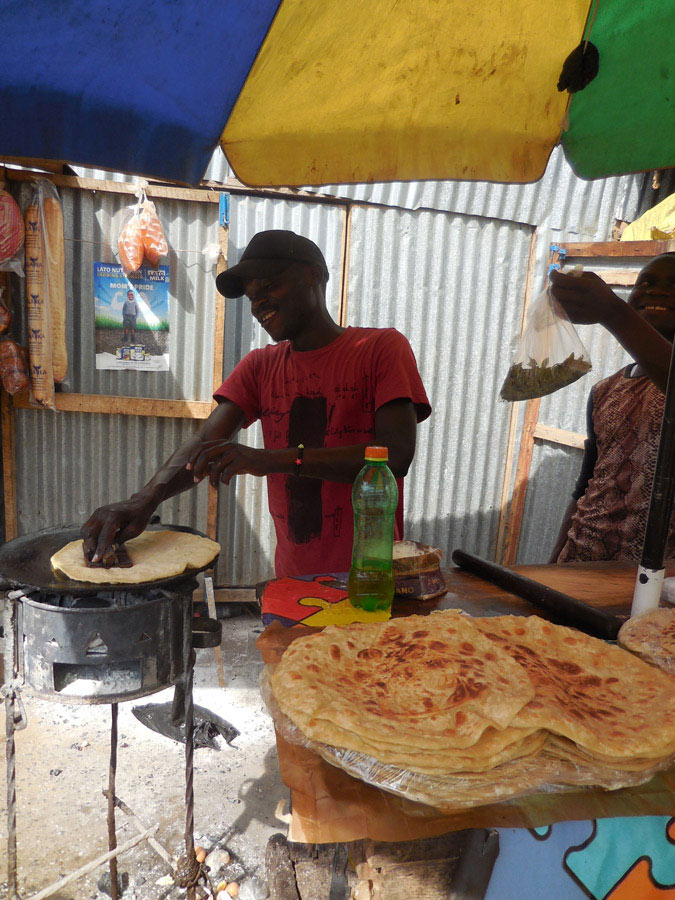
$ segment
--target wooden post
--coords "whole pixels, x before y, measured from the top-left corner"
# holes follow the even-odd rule
[[[350,252],[352,212],[353,207],[350,203],[346,209],[346,215],[343,230],[342,264],[340,299],[338,317],[338,324],[343,327],[346,327],[348,323],[348,283]]]
[[[541,399],[537,398],[527,402],[515,479],[514,489],[506,533],[506,537],[503,555],[503,565],[515,565],[517,555],[525,503],[525,500],[534,445],[534,433],[537,423]]]
[[[2,389],[1,406],[2,436],[3,483],[5,522],[5,540],[9,541],[18,536],[18,516],[16,490],[15,443],[14,415],[9,395]]]
[[[517,433],[519,413],[519,405],[512,403],[510,407],[506,450],[501,493],[497,536],[494,559],[504,565],[503,557],[509,506],[510,483]],[[536,230],[531,234],[526,270],[519,334],[519,340],[524,332],[526,316],[526,309],[529,301],[536,262],[536,252],[537,234]]]

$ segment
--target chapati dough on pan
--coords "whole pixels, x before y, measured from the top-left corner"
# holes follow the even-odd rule
[[[71,541],[51,557],[52,568],[71,580],[105,584],[137,584],[155,581],[180,575],[187,569],[199,569],[209,564],[220,552],[220,544],[208,538],[186,532],[166,530],[147,531],[125,543],[133,564],[130,568],[90,568],[85,561],[82,540]]]

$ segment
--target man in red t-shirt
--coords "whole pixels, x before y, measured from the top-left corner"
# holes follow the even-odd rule
[[[277,535],[276,576],[348,570],[351,561],[352,533],[351,485],[363,464],[365,447],[370,443],[389,447],[389,465],[399,482],[398,535],[402,536],[402,482],[414,455],[417,423],[429,417],[430,408],[408,340],[394,329],[342,328],[331,318],[324,301],[328,270],[321,250],[311,241],[290,231],[265,231],[253,236],[239,263],[217,276],[217,287],[226,297],[248,296],[252,313],[276,344],[248,353],[214,395],[218,405],[197,435],[182,445],[139,492],[126,501],[97,509],[82,529],[86,552],[94,562],[99,560],[113,541],[123,542],[142,532],[159,503],[207,477],[213,485],[228,484],[236,473],[267,477],[269,504]],[[237,431],[261,419],[265,449],[251,448],[233,441]]]

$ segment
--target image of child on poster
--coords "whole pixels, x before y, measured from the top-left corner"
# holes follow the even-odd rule
[[[124,342],[127,343],[135,344],[135,331],[136,323],[139,313],[139,306],[135,299],[134,291],[130,289],[127,293],[127,298],[124,303],[122,312],[124,329]]]

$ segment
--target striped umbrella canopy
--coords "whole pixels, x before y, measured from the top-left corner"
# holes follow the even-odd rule
[[[675,166],[675,74],[673,38],[675,0],[564,0],[551,5],[535,0],[243,0],[89,0],[77,3],[72,0],[0,0],[3,46],[0,73],[0,158],[59,161],[197,185],[218,142],[240,180],[250,185],[300,185],[397,180],[457,179],[529,182],[541,177],[552,149],[561,140],[572,167],[582,177],[590,178]],[[584,38],[599,50],[598,76],[574,96],[556,88],[564,61]]]

